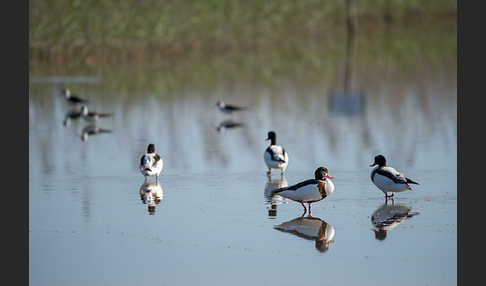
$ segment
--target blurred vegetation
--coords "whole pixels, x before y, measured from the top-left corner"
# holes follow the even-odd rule
[[[29,52],[31,75],[66,74],[87,73],[94,75],[105,75],[105,70],[119,74],[117,78],[124,78],[142,84],[164,79],[157,89],[170,90],[184,82],[194,84],[202,81],[206,87],[223,79],[241,78],[276,84],[273,79],[289,77],[299,80],[317,80],[324,75],[331,78],[340,72],[346,53],[346,1],[291,0],[273,1],[255,0],[233,1],[209,0],[205,1],[187,0],[169,0],[165,1],[145,0],[131,1],[97,0],[38,0],[29,2]],[[356,26],[356,37],[353,58],[355,69],[366,71],[376,70],[387,71],[399,70],[413,72],[417,69],[417,64],[430,66],[435,69],[456,68],[456,26],[457,4],[455,0],[355,0],[353,9]]]

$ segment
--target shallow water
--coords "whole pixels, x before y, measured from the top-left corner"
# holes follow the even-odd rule
[[[440,72],[398,77],[393,80],[358,81],[347,95],[332,89],[329,79],[310,87],[288,80],[277,87],[259,88],[245,82],[223,84],[212,91],[180,90],[165,94],[141,88],[120,92],[105,78],[88,75],[73,76],[71,82],[68,75],[31,77],[29,97],[29,278],[32,285],[131,285],[145,283],[153,285],[294,285],[298,283],[349,285],[384,285],[393,281],[393,285],[456,285],[456,216],[456,92],[455,69],[448,73]],[[317,166],[326,166],[334,177],[335,193],[312,206],[312,218],[299,219],[303,211],[300,204],[283,200],[267,202],[268,189],[281,184],[293,184],[312,177]],[[377,153],[385,154],[389,164],[420,183],[412,192],[395,194],[395,203],[385,208],[383,194],[371,183],[369,165]],[[83,129],[89,125],[79,118],[65,120],[70,109],[59,92],[64,85],[88,99],[90,110],[112,113],[112,117],[101,120],[97,126],[112,132],[83,137]],[[165,164],[160,180],[159,201],[153,196],[142,200],[140,192],[144,180],[136,168],[148,143],[154,143]],[[289,152],[290,162],[283,181],[275,170],[269,184],[262,154],[267,146],[266,132],[276,130],[277,140]],[[230,116],[220,113],[215,106],[217,100],[248,106],[249,110]],[[388,231],[375,234],[372,222],[408,211],[411,217],[382,224]],[[331,226],[334,230],[333,242],[325,246],[315,239]],[[242,123],[232,128],[224,128],[225,123]]]

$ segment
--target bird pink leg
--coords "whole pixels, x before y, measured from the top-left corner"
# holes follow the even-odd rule
[[[304,204],[304,203],[301,202],[301,203],[304,208],[304,214],[303,212],[302,217],[306,214],[307,210]]]
[[[308,203],[309,211],[309,217],[311,214],[311,203]]]

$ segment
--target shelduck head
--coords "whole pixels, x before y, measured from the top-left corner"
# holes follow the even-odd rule
[[[155,148],[154,143],[153,145],[152,143],[148,145],[147,149],[147,153],[150,154],[155,152]]]
[[[378,167],[386,166],[386,160],[384,156],[382,155],[376,155],[374,159],[374,163],[369,166],[372,167],[376,165],[380,166]]]
[[[276,133],[273,131],[269,131],[267,135],[267,138],[264,140],[268,141],[266,140],[271,140],[271,144],[274,145],[276,144]]]
[[[333,179],[334,177],[330,175],[329,174],[328,169],[325,167],[320,167],[316,169],[315,174],[315,179],[318,180],[325,180],[326,178]]]

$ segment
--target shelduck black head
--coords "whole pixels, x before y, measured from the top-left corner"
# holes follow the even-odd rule
[[[274,145],[276,144],[276,133],[274,131],[270,131],[269,133],[268,131],[267,139],[265,140],[271,140],[271,144]]]
[[[320,167],[316,169],[315,174],[315,179],[318,180],[325,180],[325,178],[329,178],[330,179],[334,178],[333,176],[329,175],[328,169],[324,167]]]
[[[384,156],[382,155],[376,155],[374,159],[374,163],[369,166],[372,167],[376,165],[380,166],[378,167],[386,166],[386,160]]]
[[[153,153],[155,152],[155,148],[154,144],[149,144],[147,149],[147,153]]]

